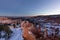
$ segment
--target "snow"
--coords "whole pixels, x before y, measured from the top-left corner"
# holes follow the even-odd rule
[[[13,33],[11,38],[9,39],[12,40],[23,40],[22,34],[22,30],[19,28],[13,28]]]
[[[4,31],[1,31],[2,38],[6,33]]]
[[[10,38],[8,39],[11,40],[23,40],[22,34],[22,30],[19,26],[19,28],[10,28],[13,32]],[[0,40],[5,40],[5,38],[0,38]],[[4,35],[4,32],[2,32],[2,35]]]
[[[16,26],[18,29],[20,25],[16,25]]]
[[[53,23],[53,25],[50,23],[46,23],[42,25],[49,28],[46,28],[48,29],[48,34],[50,34],[55,31],[51,31],[53,30],[51,29],[50,28],[51,27],[59,28],[60,31],[60,27],[60,25],[55,25],[58,23]],[[58,35],[60,35],[60,32],[59,33]]]

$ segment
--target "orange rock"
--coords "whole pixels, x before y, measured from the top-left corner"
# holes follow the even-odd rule
[[[30,31],[31,29],[31,27],[33,27],[31,23],[23,21],[21,24],[23,31],[23,36],[25,40],[36,40],[35,35]]]

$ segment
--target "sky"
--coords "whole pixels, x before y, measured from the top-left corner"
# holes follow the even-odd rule
[[[41,15],[49,15],[52,14],[50,15],[55,14],[60,14],[60,0],[0,0],[0,16],[28,16]]]

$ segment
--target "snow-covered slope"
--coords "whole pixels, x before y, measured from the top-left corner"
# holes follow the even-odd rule
[[[13,28],[13,33],[10,39],[11,40],[23,40],[22,33],[22,32],[21,28]]]
[[[22,33],[22,32],[21,28],[10,28],[13,32],[10,38],[8,39],[11,40],[23,40]],[[5,40],[5,38],[0,38],[0,40]]]

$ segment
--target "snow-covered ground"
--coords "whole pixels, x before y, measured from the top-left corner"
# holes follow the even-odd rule
[[[13,32],[11,36],[8,40],[23,40],[22,34],[22,30],[19,26],[18,28],[10,28]],[[5,38],[0,38],[0,40],[5,40]]]
[[[22,32],[21,28],[13,28],[13,33],[10,39],[8,40],[23,40],[22,33]]]
[[[52,23],[45,23],[44,26],[49,28],[47,28],[48,30],[48,34],[50,34],[55,31],[52,31],[52,29],[50,29],[50,27],[59,28],[59,34],[57,35],[60,35],[60,25],[57,25],[57,23],[53,23],[53,26]]]
[[[23,40],[23,37],[22,37],[22,29],[19,27],[20,25],[16,25],[16,28],[10,27],[11,30],[14,32],[12,33],[11,37],[9,38],[9,40]],[[50,29],[50,27],[55,27],[55,28],[59,28],[60,31],[60,24],[59,25],[56,25],[57,23],[53,23],[54,25],[51,24],[50,22],[46,23],[43,24],[44,27],[49,27],[47,28],[48,29],[48,34],[51,34],[52,33],[52,30]],[[0,40],[5,40],[5,38],[0,38]],[[1,32],[2,33],[2,36],[5,33]],[[44,28],[42,28],[42,31]],[[59,32],[59,35],[60,35],[60,32]],[[55,25],[55,26],[54,25]]]

